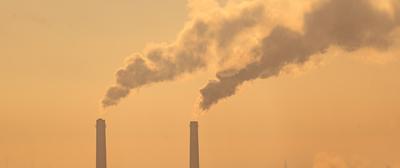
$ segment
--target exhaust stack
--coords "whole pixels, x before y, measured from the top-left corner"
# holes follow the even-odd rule
[[[191,121],[190,124],[190,168],[199,168],[199,151],[198,134],[198,122],[196,121]]]
[[[106,156],[106,124],[104,119],[98,119],[96,122],[96,168],[105,168],[107,167]]]

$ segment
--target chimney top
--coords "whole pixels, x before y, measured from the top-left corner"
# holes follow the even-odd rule
[[[198,126],[198,121],[191,121],[190,124],[190,126]]]
[[[105,127],[106,123],[105,120],[100,118],[101,119],[97,119],[96,122],[97,127]]]

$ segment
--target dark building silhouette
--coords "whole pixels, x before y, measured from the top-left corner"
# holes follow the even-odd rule
[[[190,168],[199,168],[199,151],[198,134],[198,122],[196,121],[191,121],[190,124]]]
[[[105,120],[101,119],[98,119],[96,122],[96,168],[105,168],[107,167],[106,156],[106,125]]]

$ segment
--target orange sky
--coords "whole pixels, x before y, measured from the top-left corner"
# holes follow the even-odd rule
[[[130,0],[100,1],[2,0],[0,4],[0,103],[0,167],[17,168],[21,167],[62,168],[72,167],[79,168],[95,167],[95,121],[99,116],[107,119],[109,167],[144,167],[148,168],[165,167],[172,168],[188,166],[188,125],[199,97],[198,92],[214,74],[208,71],[185,76],[177,81],[153,85],[136,90],[118,106],[112,108],[104,115],[99,115],[100,102],[106,90],[114,81],[114,73],[123,63],[125,57],[136,51],[140,51],[150,42],[173,42],[189,15],[186,0]],[[388,164],[395,168],[400,166],[400,80],[399,76],[400,66],[396,48],[386,53],[374,53],[365,50],[352,55],[333,48],[314,65],[273,78],[246,83],[235,96],[221,102],[200,118],[200,139],[201,167],[283,167],[284,160],[288,160],[289,167],[307,168],[322,164],[333,164],[345,167],[383,167]],[[306,5],[306,1],[276,1],[270,0],[275,16],[284,18],[290,26],[297,27],[298,15]],[[289,10],[293,12],[288,14],[283,11]]]

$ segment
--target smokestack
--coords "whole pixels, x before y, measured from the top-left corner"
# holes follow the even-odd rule
[[[107,167],[106,158],[106,124],[104,119],[98,119],[96,123],[96,163],[96,168],[105,168]]]
[[[199,151],[198,134],[198,122],[196,121],[191,121],[190,124],[190,168],[199,168]]]

